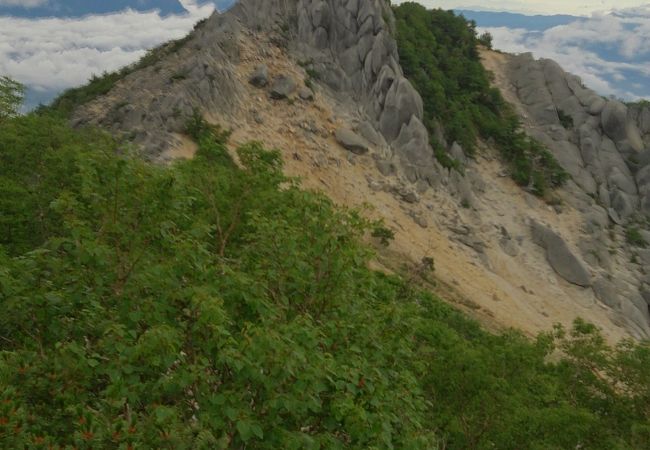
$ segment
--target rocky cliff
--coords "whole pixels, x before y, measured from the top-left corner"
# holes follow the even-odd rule
[[[227,13],[216,14],[203,23],[179,47],[126,76],[109,93],[75,110],[74,123],[99,125],[133,141],[153,161],[192,156],[192,144],[183,133],[186,120],[196,109],[208,120],[232,128],[234,144],[254,139],[282,149],[288,173],[301,176],[308,187],[322,190],[339,203],[353,206],[372,205],[371,216],[384,219],[396,232],[395,244],[379,263],[391,269],[402,265],[394,261],[420,262],[423,257],[434,256],[441,294],[488,321],[536,332],[580,316],[600,325],[611,338],[650,336],[650,281],[643,268],[650,263],[650,251],[631,245],[626,238],[632,229],[644,234],[643,214],[650,213],[650,158],[647,151],[650,138],[650,107],[629,106],[599,97],[551,61],[535,61],[530,55],[512,56],[486,53],[485,65],[495,73],[496,84],[519,111],[528,132],[547,145],[573,179],[557,193],[558,201],[550,205],[526,192],[504,176],[504,166],[489,144],[483,144],[475,160],[466,160],[460,146],[449,142],[449,152],[466,161],[464,173],[443,169],[435,160],[423,119],[423,101],[401,71],[397,46],[392,36],[392,12],[384,0],[242,0]]]
[[[647,130],[649,110],[636,108],[634,113],[618,100],[607,100],[584,86],[579,78],[563,71],[558,64],[550,60],[535,61],[529,53],[512,59],[508,68],[510,78],[518,98],[526,112],[526,120],[532,133],[551,148],[578,186],[587,194],[596,197],[615,222],[625,222],[637,212],[650,214],[650,203],[648,179],[650,156],[640,130]]]
[[[536,60],[529,54],[504,57],[499,66],[491,65],[493,70],[500,73],[500,86],[507,96],[518,108],[528,132],[546,145],[571,175],[572,180],[566,188],[564,198],[580,213],[582,224],[580,231],[572,237],[582,254],[596,272],[596,278],[593,287],[597,298],[613,308],[627,311],[627,315],[636,319],[642,327],[646,327],[650,279],[645,272],[650,256],[645,248],[650,237],[647,231],[647,219],[650,212],[650,149],[648,131],[650,108],[642,104],[628,106],[618,100],[604,98],[586,87],[577,76],[567,73],[553,60]],[[631,235],[638,233],[637,243]]]

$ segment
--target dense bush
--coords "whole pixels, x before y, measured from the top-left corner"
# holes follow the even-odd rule
[[[451,11],[429,10],[414,2],[405,2],[394,8],[397,27],[397,39],[400,55],[400,61],[406,75],[423,97],[425,123],[434,137],[436,121],[444,128],[446,140],[458,142],[470,156],[474,154],[478,138],[493,141],[510,167],[514,179],[521,185],[529,187],[535,194],[542,195],[546,189],[557,186],[566,180],[567,176],[551,154],[542,145],[526,136],[521,129],[517,116],[506,103],[497,89],[490,86],[490,79],[480,60],[477,48],[479,44],[490,45],[490,35],[477,36],[476,25]],[[439,161],[447,168],[457,168],[457,165],[433,137],[432,142]]]
[[[355,212],[336,208],[322,195],[301,190],[295,181],[282,176],[280,155],[253,142],[238,149],[238,164],[234,164],[224,146],[228,134],[193,117],[189,127],[200,145],[195,159],[168,166],[150,165],[130,156],[128,150],[104,135],[90,131],[74,132],[54,118],[29,116],[0,123],[3,233],[0,267],[0,448],[7,448],[334,449],[480,449],[650,449],[650,346],[626,342],[616,349],[608,348],[595,328],[578,321],[570,334],[559,328],[532,341],[513,330],[495,336],[412,284],[366,269],[371,253],[361,240],[378,228]]]

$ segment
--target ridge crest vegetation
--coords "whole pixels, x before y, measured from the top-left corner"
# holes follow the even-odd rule
[[[445,141],[459,143],[468,156],[475,156],[478,138],[493,143],[508,166],[513,180],[537,195],[543,196],[547,190],[560,186],[568,179],[568,175],[559,164],[549,150],[522,130],[519,118],[502,96],[498,89],[490,86],[490,75],[483,66],[478,51],[480,45],[491,44],[490,36],[477,36],[476,24],[453,12],[436,9],[429,10],[416,2],[405,2],[393,7],[396,20],[396,38],[400,55],[400,63],[406,76],[422,97],[424,106],[424,122],[431,136],[431,144],[440,163],[447,168],[459,168],[459,163],[450,156],[437,137],[437,123],[443,126]]]

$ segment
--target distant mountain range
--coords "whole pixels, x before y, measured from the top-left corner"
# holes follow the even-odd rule
[[[485,11],[461,10],[456,10],[456,12],[463,15],[468,19],[473,20],[481,27],[496,27],[519,28],[530,30],[543,31],[554,27],[571,23],[585,18],[568,15],[553,15],[549,16],[543,15],[536,15],[532,16],[514,13]]]

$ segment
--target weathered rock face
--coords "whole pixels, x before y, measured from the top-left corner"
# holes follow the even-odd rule
[[[641,337],[650,333],[650,314],[641,294],[649,291],[650,279],[644,280],[644,271],[638,269],[634,261],[645,263],[646,253],[625,243],[625,232],[631,227],[643,227],[643,223],[636,220],[643,215],[650,216],[650,106],[642,104],[628,106],[616,100],[605,99],[583,85],[579,78],[563,71],[555,62],[548,60],[535,60],[530,53],[509,57],[504,73],[509,83],[509,93],[514,95],[522,112],[526,130],[548,147],[572,178],[564,190],[564,197],[583,222],[580,230],[562,237],[538,223],[533,224],[533,236],[536,242],[546,249],[548,262],[558,274],[571,283],[581,286],[592,286],[590,271],[594,273],[593,292],[598,301],[620,314],[627,326]],[[572,241],[580,249],[581,255],[572,252],[567,244]]]
[[[643,157],[647,146],[641,130],[650,125],[650,111],[630,111],[627,106],[617,100],[606,100],[584,86],[578,77],[565,72],[552,60],[534,60],[531,54],[524,54],[513,58],[509,70],[518,97],[526,111],[531,133],[548,146],[576,183],[588,194],[600,197],[601,202],[614,210],[622,222],[626,221],[643,205],[650,205],[650,200],[647,196],[650,186],[637,180],[633,174],[650,161]],[[569,116],[573,122],[573,126],[567,129],[563,127],[559,116]]]
[[[430,182],[435,177],[438,167],[429,144],[428,134],[422,123],[423,107],[421,98],[403,74],[400,66],[396,44],[390,33],[391,24],[386,22],[386,18],[392,18],[392,13],[385,0],[300,0],[297,7],[299,51],[312,62],[312,66],[335,92],[353,95],[362,106],[374,126],[392,146],[399,160],[408,172],[412,180],[423,179]],[[427,167],[427,170],[417,171],[415,167]]]

